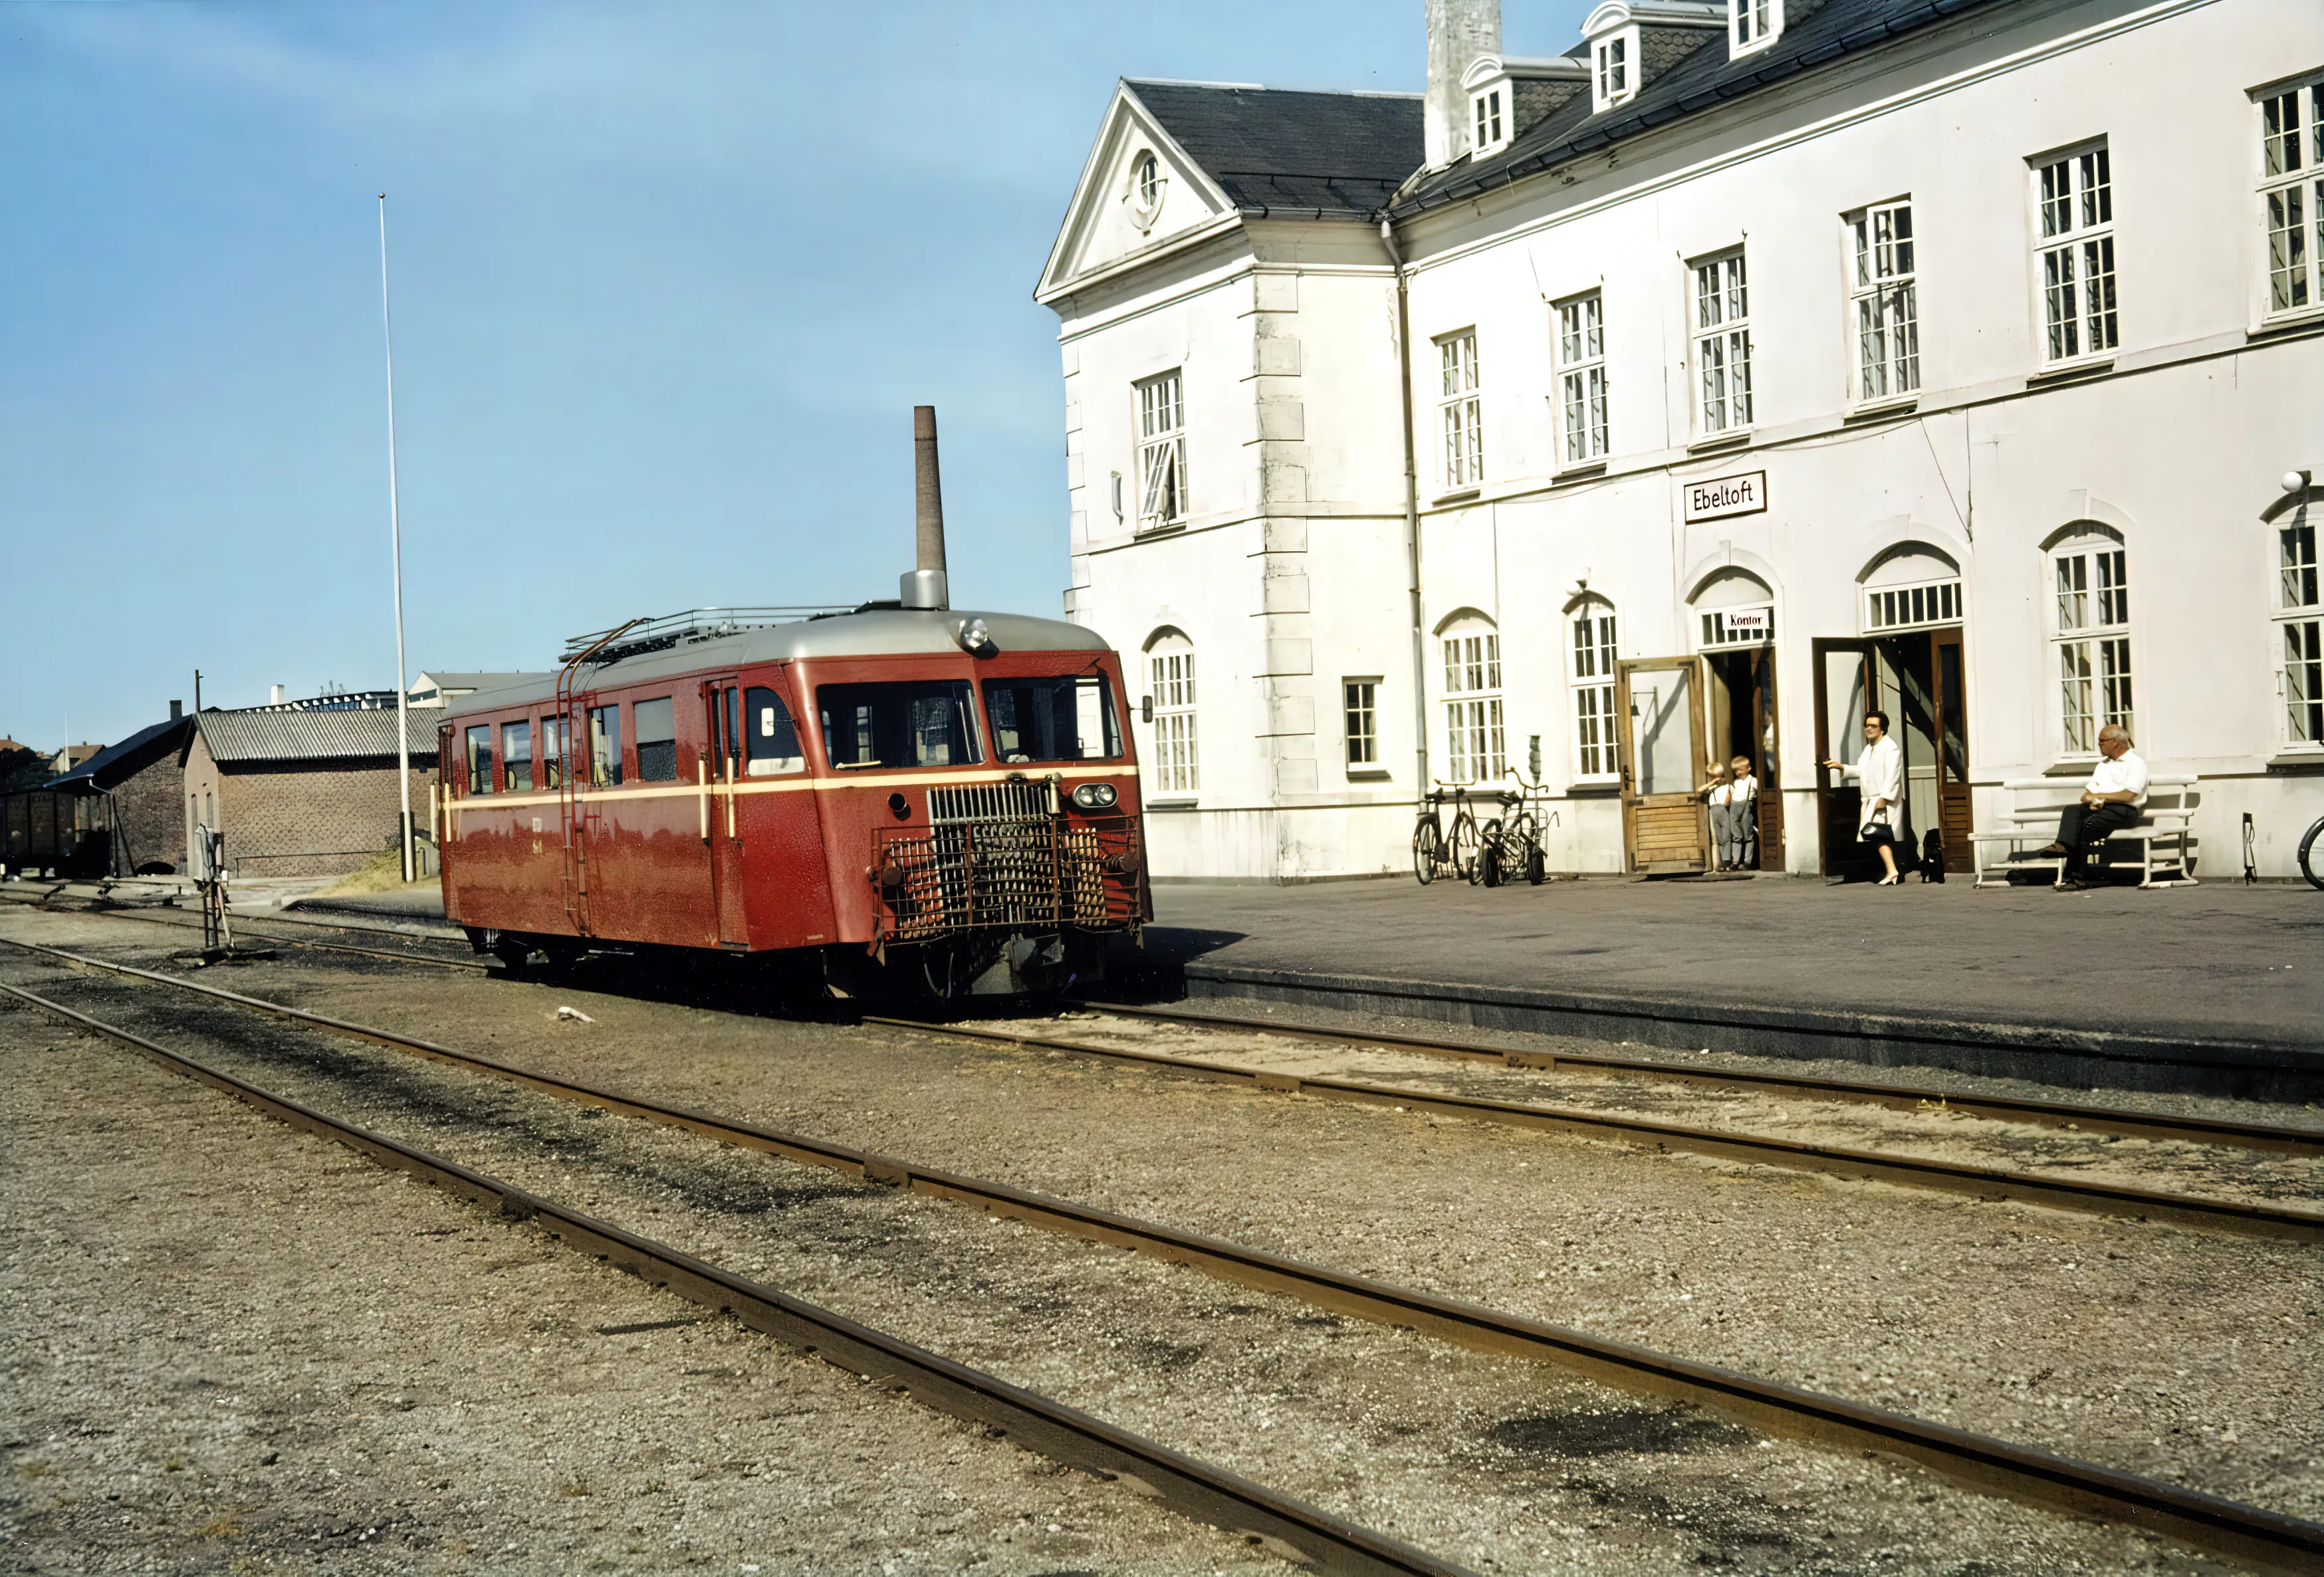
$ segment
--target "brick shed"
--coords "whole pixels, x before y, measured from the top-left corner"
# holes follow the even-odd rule
[[[178,703],[171,702],[172,716],[98,752],[46,786],[49,790],[83,800],[102,800],[102,806],[87,806],[81,820],[106,829],[109,846],[103,851],[103,871],[91,872],[120,875],[158,866],[181,872],[186,862],[186,828],[182,795],[182,761],[193,721],[178,715]]]
[[[321,705],[307,703],[237,711],[205,710],[196,714],[183,755],[183,829],[188,837],[197,821],[215,826],[224,835],[226,867],[240,877],[326,875],[347,872],[394,844],[398,823],[396,712],[389,704]],[[416,819],[423,835],[437,772],[436,711],[413,712],[401,755]]]

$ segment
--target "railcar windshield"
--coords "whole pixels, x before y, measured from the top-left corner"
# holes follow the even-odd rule
[[[986,679],[982,687],[997,758],[1007,764],[1118,759],[1123,753],[1120,728],[1106,678],[1100,674],[1084,674]]]
[[[968,681],[930,680],[901,682],[824,685],[816,689],[825,753],[835,768],[846,769],[960,766],[983,760]]]

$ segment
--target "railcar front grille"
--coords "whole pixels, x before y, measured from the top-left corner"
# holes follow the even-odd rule
[[[1047,929],[1066,927],[1090,930],[1125,928],[1137,915],[1139,837],[1135,816],[1074,824],[1047,816],[965,820],[935,825],[926,832],[890,827],[874,831],[872,871],[881,903],[881,936],[890,942],[924,942],[962,930],[984,928]],[[991,787],[1042,788],[1043,785],[1003,785]]]
[[[929,789],[929,820],[932,825],[940,826],[991,820],[1052,818],[1059,810],[1053,781],[1040,779],[935,786]]]

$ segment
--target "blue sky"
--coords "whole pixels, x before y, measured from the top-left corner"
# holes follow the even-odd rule
[[[390,684],[393,666],[375,193],[389,192],[410,668],[540,669],[569,632],[696,604],[835,603],[890,595],[911,549],[910,405],[938,405],[956,602],[1055,614],[1065,575],[1062,405],[1053,317],[1029,293],[1117,75],[1243,80],[1290,87],[1417,90],[1425,69],[1421,0],[1175,6],[692,4],[0,4],[0,733],[52,749],[64,734],[107,742],[163,715],[199,667],[210,705]],[[1522,54],[1565,48],[1585,7],[1570,0],[1508,0],[1504,44]]]

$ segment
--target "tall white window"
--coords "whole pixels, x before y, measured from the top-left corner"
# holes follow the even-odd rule
[[[1456,783],[1492,782],[1507,775],[1498,632],[1480,627],[1457,630],[1443,638],[1444,667],[1444,704],[1448,737],[1447,779]]]
[[[2113,724],[2135,733],[2126,550],[2108,540],[2073,545],[2053,553],[2052,567],[2055,602],[2055,630],[2062,744],[2065,754],[2095,754],[2100,728]]]
[[[1152,758],[1147,764],[1156,794],[1193,794],[1199,787],[1194,650],[1184,638],[1173,636],[1157,642],[1149,651],[1149,685],[1153,703]]]
[[[1137,384],[1139,494],[1139,529],[1151,530],[1184,522],[1186,513],[1185,441],[1181,374],[1176,370]]]
[[[1379,763],[1378,690],[1380,681],[1377,678],[1350,679],[1342,681],[1345,761],[1350,767],[1363,769],[1375,768]]]
[[[1740,250],[1694,266],[1696,352],[1699,372],[1698,420],[1701,432],[1713,434],[1748,427],[1752,422],[1751,349],[1745,257]]]
[[[2262,151],[2262,201],[2266,235],[2269,313],[2284,313],[2324,305],[2324,280],[2319,280],[2319,253],[2324,253],[2324,80],[2316,80],[2265,95],[2258,102]]]
[[[1618,774],[1614,708],[1614,672],[1617,651],[1615,611],[1609,604],[1594,600],[1585,602],[1572,619],[1572,653],[1571,670],[1575,742],[1574,768],[1576,779],[1613,780]]]
[[[1474,485],[1483,477],[1478,355],[1475,332],[1471,328],[1436,340],[1440,359],[1440,392],[1445,484],[1449,489]]]
[[[1558,384],[1564,465],[1570,466],[1602,457],[1609,450],[1608,383],[1605,359],[1601,295],[1594,292],[1558,305]]]
[[[1870,401],[1916,392],[1920,384],[1916,290],[1916,250],[1911,206],[1908,200],[1870,207],[1848,218],[1853,254],[1851,307],[1857,340],[1857,399]]]
[[[1772,42],[1783,27],[1783,0],[1730,0],[1730,57],[1758,48]]]
[[[1472,103],[1473,151],[1481,155],[1497,148],[1504,140],[1503,88],[1495,88],[1474,97]]]
[[[2059,362],[2116,349],[2118,337],[2109,151],[2104,145],[2037,166],[2034,177],[2041,229],[2035,265],[2044,313],[2046,360]]]
[[[1592,47],[1593,79],[1593,112],[1600,112],[1627,101],[1635,94],[1637,85],[1638,33],[1636,27],[1628,27],[1595,41]]]
[[[2278,586],[2276,617],[2282,657],[2281,682],[2286,718],[2286,741],[2291,745],[2313,748],[2324,744],[2324,600],[2319,600],[2319,567],[2313,503],[2302,503],[2277,524]]]

